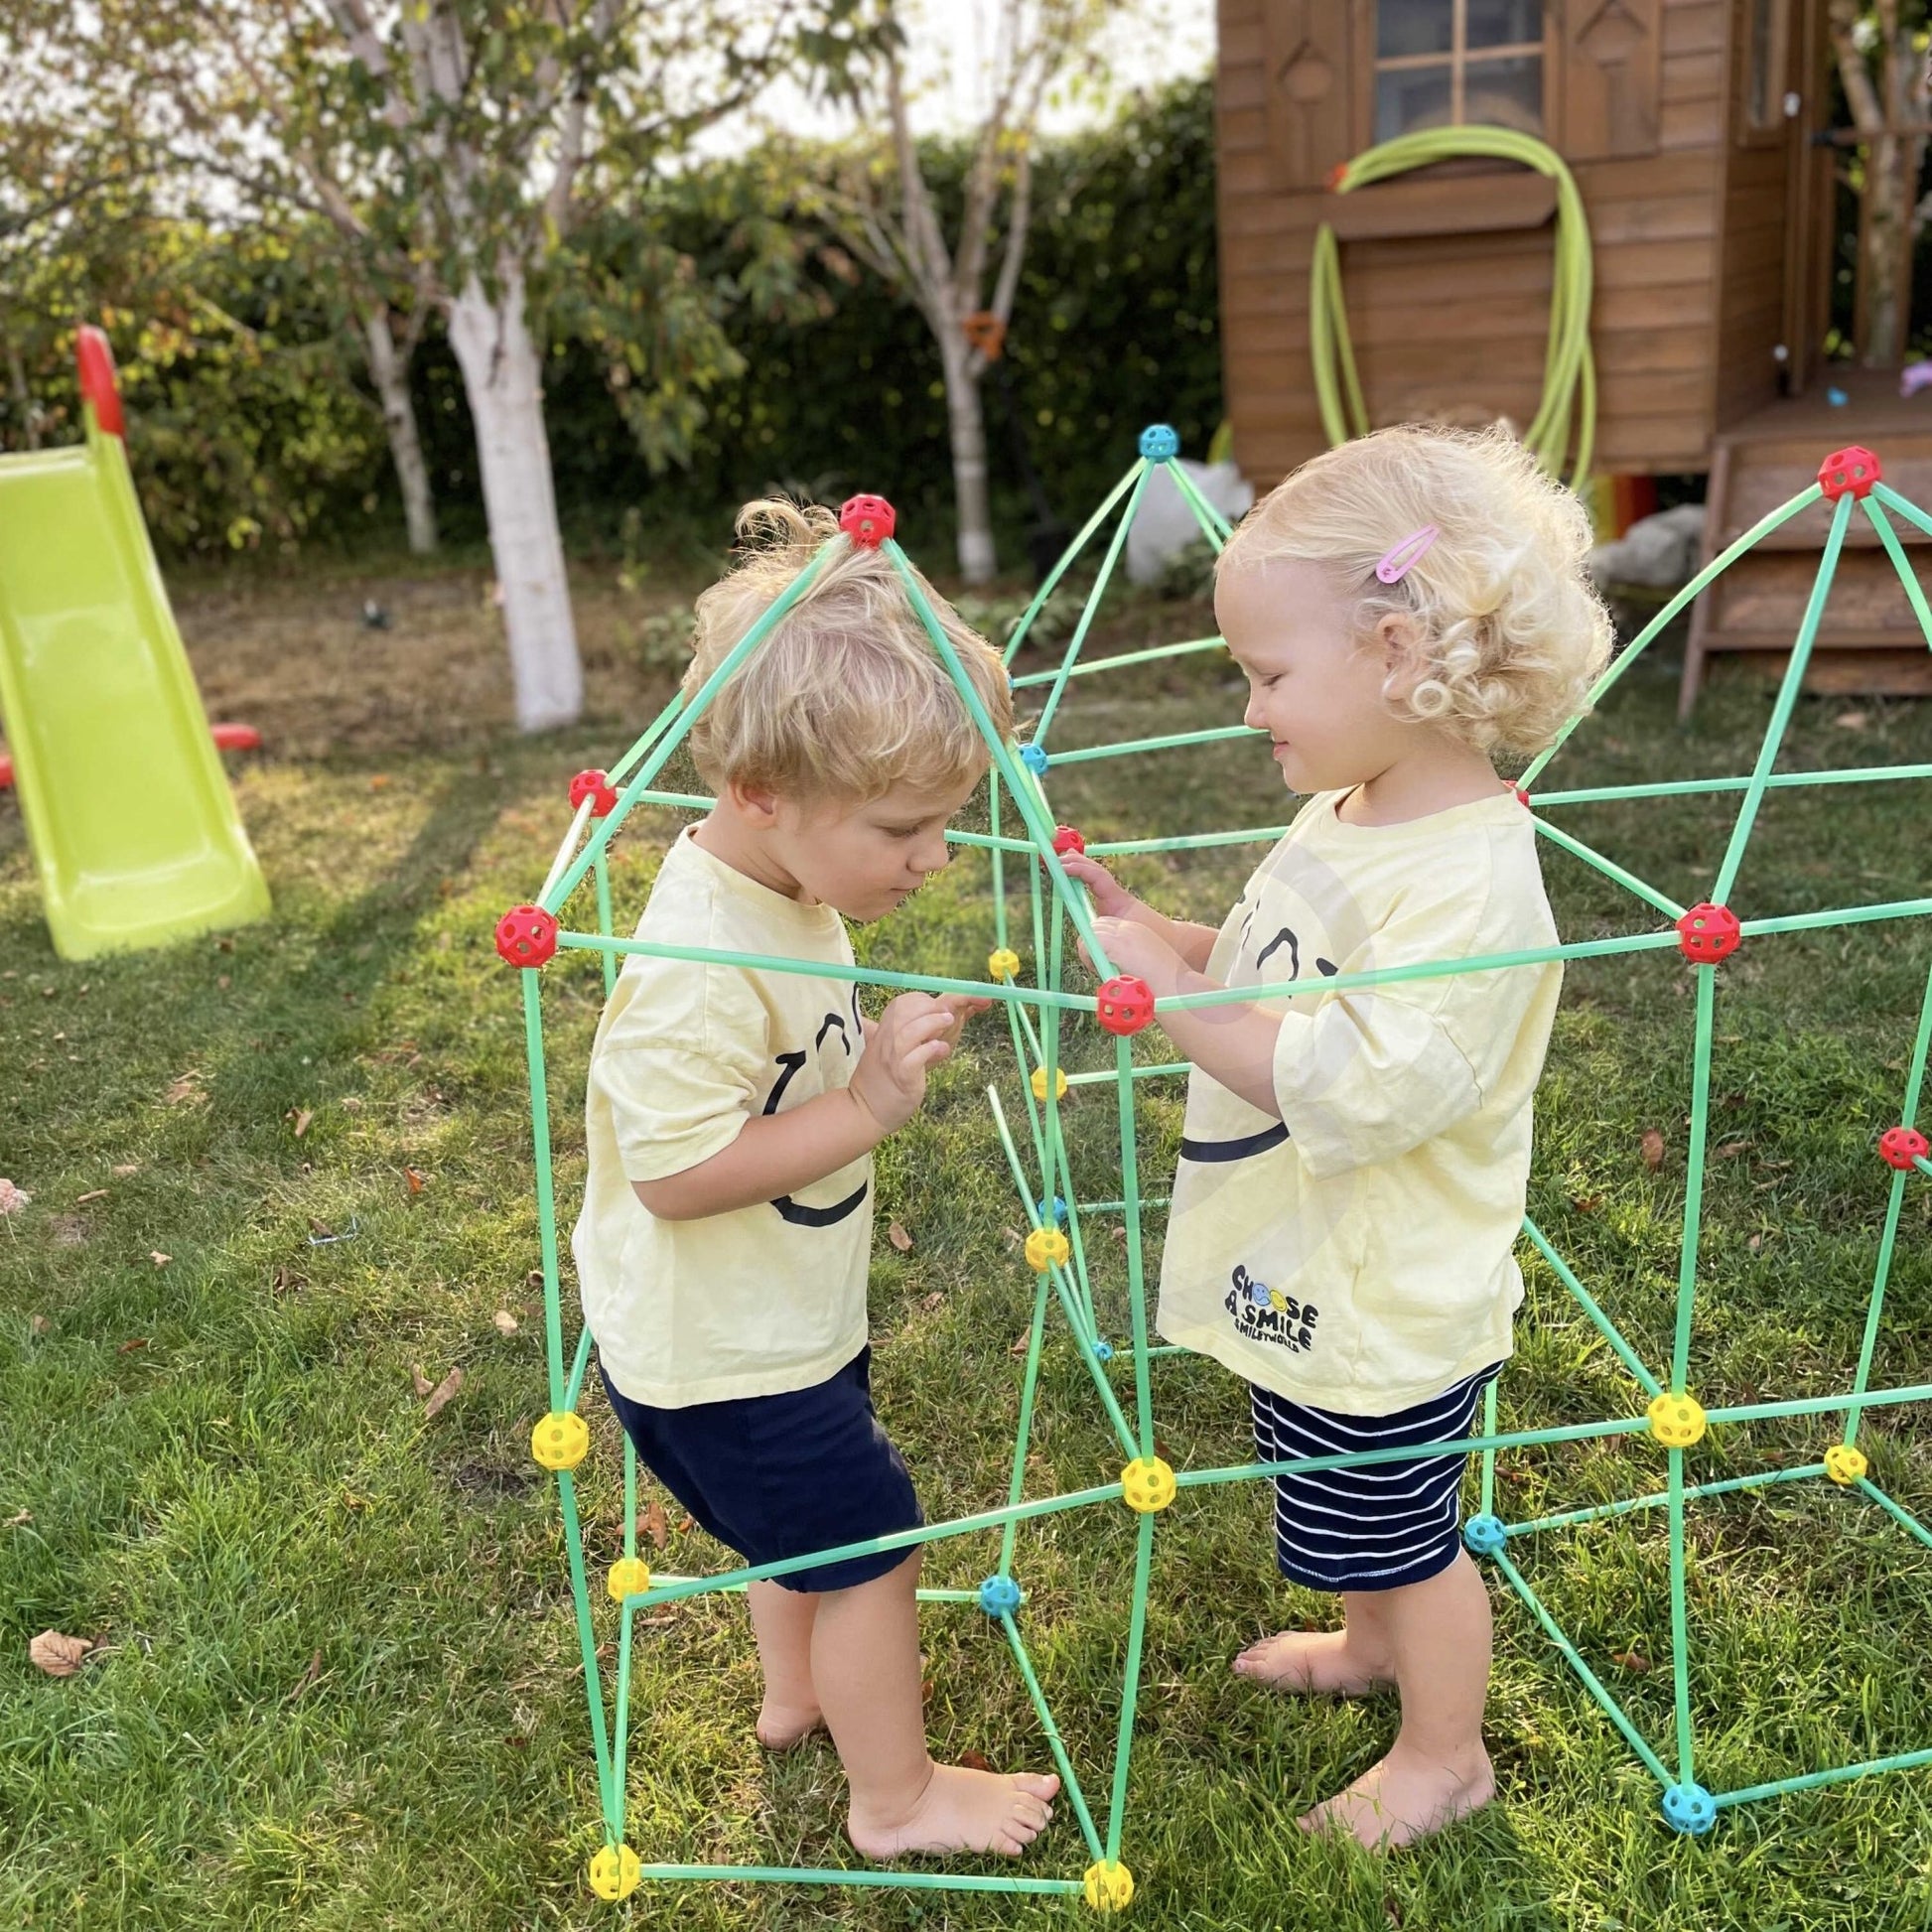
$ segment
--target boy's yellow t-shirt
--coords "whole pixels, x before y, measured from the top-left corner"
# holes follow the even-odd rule
[[[589,1182],[573,1241],[584,1313],[612,1383],[633,1401],[662,1408],[794,1391],[824,1381],[856,1355],[868,1340],[866,1297],[873,1213],[872,1157],[864,1156],[794,1195],[695,1220],[661,1221],[641,1204],[630,1183],[682,1173],[726,1149],[752,1117],[788,1110],[848,1082],[865,1043],[856,983],[810,975],[628,955],[601,1019],[591,1060],[586,1115]],[[829,904],[801,904],[736,871],[696,844],[688,828],[665,856],[635,936],[663,945],[853,964],[844,921]]]
[[[1395,826],[1355,826],[1336,817],[1345,792],[1314,794],[1252,877],[1221,930],[1205,970],[1226,985],[1298,983],[1309,991],[1260,1003],[1284,1018],[1273,1064],[1278,1121],[1196,1069],[1191,1075],[1162,1270],[1158,1322],[1162,1334],[1288,1398],[1349,1415],[1384,1416],[1429,1399],[1511,1352],[1511,1317],[1523,1295],[1513,1248],[1524,1216],[1533,1104],[1562,982],[1558,962],[1322,994],[1323,979],[1404,965],[1537,950],[1558,940],[1538,866],[1532,817],[1510,791]]]

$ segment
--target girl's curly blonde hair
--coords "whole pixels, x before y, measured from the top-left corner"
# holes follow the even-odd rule
[[[835,551],[766,638],[717,692],[692,727],[689,743],[697,768],[716,792],[733,782],[801,797],[865,802],[907,779],[936,792],[976,779],[991,762],[988,746],[927,632],[894,562],[881,548],[845,544]],[[739,546],[733,569],[696,601],[693,660],[681,684],[687,702],[840,527],[832,510],[773,497],[746,504],[735,523]],[[1000,656],[914,572],[921,590],[998,734],[1010,738],[1014,721],[1008,677]]]
[[[1320,565],[1355,608],[1357,635],[1370,638],[1386,617],[1404,619],[1416,643],[1410,666],[1390,676],[1389,701],[1396,714],[1441,727],[1487,754],[1535,755],[1586,705],[1588,691],[1611,653],[1612,622],[1584,566],[1593,538],[1587,510],[1502,426],[1478,432],[1413,424],[1386,429],[1328,451],[1299,468],[1244,518],[1219,558],[1218,575],[1290,559]],[[1384,554],[1431,523],[1441,534],[1394,586],[1379,583],[1374,570]]]

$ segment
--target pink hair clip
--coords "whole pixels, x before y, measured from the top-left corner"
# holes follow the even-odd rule
[[[1439,536],[1439,528],[1432,523],[1423,526],[1390,549],[1377,563],[1374,575],[1384,586],[1394,586],[1423,557]]]

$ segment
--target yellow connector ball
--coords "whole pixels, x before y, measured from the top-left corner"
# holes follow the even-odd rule
[[[1017,952],[1007,948],[1000,948],[990,954],[988,960],[988,975],[993,981],[1003,982],[1016,980],[1021,970],[1022,962]]]
[[[573,1412],[551,1412],[542,1418],[533,1431],[531,1443],[533,1456],[544,1468],[562,1470],[574,1468],[587,1454],[589,1444],[588,1429],[581,1417]]]
[[[1130,1869],[1122,1863],[1102,1860],[1090,1865],[1085,1871],[1083,1885],[1086,1902],[1093,1909],[1104,1914],[1124,1910],[1131,1902],[1134,1892],[1134,1882]]]
[[[1167,1461],[1157,1456],[1151,1458],[1137,1457],[1124,1467],[1121,1478],[1123,1496],[1129,1507],[1140,1513],[1154,1513],[1165,1509],[1174,1498],[1176,1487],[1173,1471]]]
[[[608,1902],[619,1902],[635,1890],[640,1882],[640,1860],[627,1844],[615,1847],[608,1846],[595,1855],[589,1868],[589,1881],[595,1893]]]
[[[1706,1415],[1700,1404],[1688,1394],[1661,1393],[1648,1405],[1647,1415],[1651,1431],[1659,1444],[1672,1449],[1688,1449],[1702,1439],[1707,1429]]]
[[[1036,1228],[1030,1233],[1025,1244],[1026,1259],[1035,1272],[1045,1273],[1052,1265],[1064,1266],[1070,1257],[1070,1247],[1066,1236],[1056,1228]]]
[[[646,1563],[638,1557],[624,1557],[611,1565],[607,1580],[607,1589],[610,1596],[621,1603],[628,1595],[642,1592],[650,1588],[650,1572]]]
[[[1043,1102],[1046,1098],[1046,1068],[1040,1067],[1034,1070],[1031,1081],[1032,1089],[1035,1100]],[[1068,1078],[1063,1068],[1055,1068],[1054,1094],[1056,1099],[1064,1099],[1068,1091]]]
[[[1827,1449],[1823,1457],[1826,1474],[1835,1482],[1843,1486],[1851,1486],[1865,1475],[1869,1466],[1866,1456],[1853,1445],[1839,1444]]]

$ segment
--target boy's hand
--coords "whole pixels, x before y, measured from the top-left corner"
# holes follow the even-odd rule
[[[983,996],[948,994],[937,996],[938,1004],[948,1010],[952,1017],[944,1035],[949,1047],[957,1047],[967,1019],[992,1007],[992,1000]]]
[[[1068,876],[1086,887],[1095,913],[1103,918],[1136,919],[1149,915],[1150,909],[1116,881],[1102,865],[1082,853],[1069,853],[1061,856],[1061,866]]]
[[[1094,933],[1116,973],[1141,977],[1157,999],[1175,994],[1186,963],[1165,939],[1145,925],[1129,918],[1105,915],[1094,920]],[[1078,949],[1089,970],[1097,970],[1083,942]]]
[[[866,1046],[848,1090],[875,1120],[882,1137],[903,1126],[923,1103],[928,1067],[947,1057],[966,1013],[954,1011],[954,1003],[963,1002],[970,1011],[973,996],[950,996],[944,1000],[913,991],[893,999],[868,1031]]]

